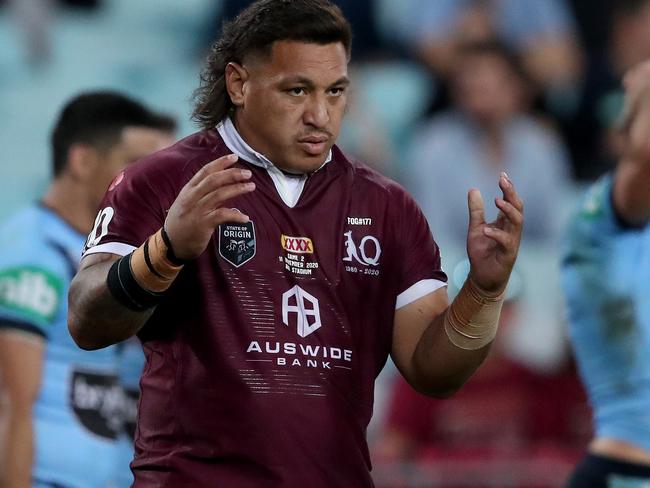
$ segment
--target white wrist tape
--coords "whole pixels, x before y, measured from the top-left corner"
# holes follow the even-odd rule
[[[492,342],[496,335],[504,294],[493,297],[487,295],[482,291],[468,278],[458,294],[447,310],[444,321],[445,331],[450,341],[456,346],[465,350],[475,350],[480,349]]]

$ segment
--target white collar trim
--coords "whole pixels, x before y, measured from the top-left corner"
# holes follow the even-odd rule
[[[297,203],[301,195],[308,177],[308,175],[294,176],[288,176],[278,168],[264,155],[256,151],[246,143],[238,132],[230,118],[227,118],[217,125],[217,130],[228,148],[241,159],[254,165],[266,169],[270,176],[279,195],[283,201],[288,207],[293,208]],[[320,169],[332,160],[332,151],[330,150],[326,160]]]

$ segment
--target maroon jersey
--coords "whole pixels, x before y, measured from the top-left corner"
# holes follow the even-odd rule
[[[202,256],[187,264],[139,335],[146,355],[134,459],[135,487],[352,487],[372,486],[365,432],[372,413],[374,381],[384,365],[391,348],[394,310],[444,284],[438,251],[422,213],[401,186],[348,159],[335,146],[331,161],[309,177],[295,206],[284,203],[268,170],[241,160],[236,164],[252,169],[256,190],[227,203],[250,216],[249,224],[220,224]],[[183,186],[204,164],[232,152],[216,130],[195,134],[133,166],[112,183],[87,244],[88,252],[128,253],[162,226],[168,210]]]

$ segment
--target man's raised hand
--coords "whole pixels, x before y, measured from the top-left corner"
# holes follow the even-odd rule
[[[499,181],[499,185],[503,194],[503,198],[496,198],[495,203],[499,210],[498,218],[492,223],[485,223],[484,203],[480,192],[474,188],[468,192],[469,224],[467,242],[467,252],[471,264],[470,277],[479,288],[491,294],[498,294],[504,291],[516,259],[520,243],[524,220],[523,215],[523,202],[506,174],[502,173]]]
[[[222,223],[231,222],[247,223],[249,219],[247,215],[224,205],[229,199],[254,191],[256,185],[249,181],[252,175],[251,170],[232,167],[238,159],[237,155],[231,154],[217,159],[207,164],[196,173],[182,189],[169,210],[165,223],[165,229],[171,242],[174,253],[179,259],[192,260],[201,255],[206,248],[215,228]]]

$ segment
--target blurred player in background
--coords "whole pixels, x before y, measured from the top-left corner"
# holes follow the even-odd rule
[[[116,452],[116,438],[121,426],[121,390],[118,382],[116,347],[92,353],[79,350],[70,337],[66,326],[68,286],[77,269],[79,249],[93,223],[101,198],[112,179],[130,163],[170,144],[174,122],[167,117],[153,113],[134,100],[114,92],[91,92],[76,97],[65,106],[56,123],[51,138],[54,179],[40,202],[26,208],[7,221],[0,229],[0,385],[5,399],[7,428],[0,452],[3,458],[2,486],[14,488],[41,487],[77,488],[106,486],[113,474]]]
[[[70,292],[69,330],[81,348],[99,349],[139,334],[146,356],[136,438],[136,457],[132,465],[136,487],[372,486],[365,433],[372,412],[374,381],[390,354],[410,384],[428,395],[447,396],[456,391],[483,361],[495,334],[503,295],[518,250],[523,222],[521,201],[505,173],[498,180],[504,196],[495,200],[501,212],[495,223],[485,223],[483,201],[478,191],[469,192],[470,223],[467,242],[472,271],[455,301],[449,306],[438,249],[420,209],[401,187],[362,164],[348,160],[335,145],[346,106],[351,30],[341,11],[326,0],[260,0],[225,27],[208,60],[194,115],[204,129],[129,169],[107,193]]]
[[[650,233],[647,224],[650,217],[650,62],[646,62],[628,72],[624,80],[627,108],[625,130],[627,145],[616,170],[600,179],[588,192],[579,210],[573,218],[566,237],[562,266],[564,288],[567,299],[570,334],[582,378],[590,397],[594,413],[595,433],[587,454],[574,473],[569,483],[570,488],[641,487],[650,485],[650,301],[647,296],[650,279]]]

